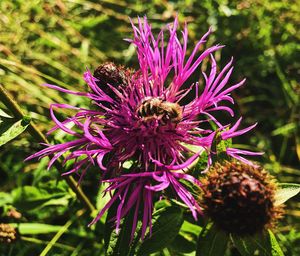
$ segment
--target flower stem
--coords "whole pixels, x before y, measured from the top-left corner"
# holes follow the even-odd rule
[[[52,248],[54,246],[58,243],[57,242],[60,238],[69,228],[73,223],[74,222],[74,218],[69,220],[65,223],[65,225],[61,227],[61,228],[55,235],[40,254],[40,256],[46,256],[48,253]],[[80,210],[75,214],[76,218],[76,219],[85,213],[85,210]]]
[[[19,119],[23,119],[25,116],[22,111],[19,105],[12,98],[1,84],[0,85],[0,99],[4,104],[12,113],[15,117]],[[95,208],[88,198],[79,186],[72,176],[63,176],[67,183],[77,196],[78,198],[88,211],[92,213],[96,210]],[[28,127],[28,131],[33,138],[38,142],[42,142],[47,144],[49,143],[45,136],[41,133],[37,127],[31,122],[29,126]],[[63,168],[62,164],[58,161],[56,161],[55,166],[58,170],[62,170]]]

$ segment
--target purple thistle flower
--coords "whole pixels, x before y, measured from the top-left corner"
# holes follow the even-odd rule
[[[243,150],[229,147],[225,149],[227,154],[228,155],[241,161],[247,164],[252,166],[256,166],[255,164],[240,155],[257,156],[262,155],[265,153],[263,152],[254,152],[246,150]],[[256,127],[257,123],[254,124],[241,130],[236,131],[238,130],[237,129],[240,124],[242,120],[241,116],[236,123],[229,129],[221,132],[221,136],[222,140],[225,140],[242,135],[246,133]],[[227,127],[223,127],[224,130]]]
[[[156,171],[154,172],[149,172],[126,174],[111,179],[103,180],[103,182],[107,182],[111,184],[105,191],[105,193],[113,191],[117,191],[110,200],[99,213],[95,219],[89,224],[92,225],[100,219],[107,209],[109,209],[115,201],[119,201],[117,209],[117,216],[112,220],[116,221],[116,229],[119,230],[121,219],[126,216],[131,209],[134,208],[134,214],[131,237],[133,237],[137,223],[140,205],[143,204],[142,229],[141,237],[143,239],[148,225],[149,227],[149,231],[151,235],[151,225],[153,206],[153,196],[155,192],[162,191],[170,186],[175,190],[181,199],[190,209],[194,218],[197,219],[197,213],[202,212],[200,207],[192,195],[178,180],[183,179],[188,181],[197,186],[200,186],[200,182],[192,176],[187,174],[167,171]],[[159,183],[155,185],[152,183]]]
[[[89,92],[76,92],[64,89],[54,85],[48,84],[44,86],[66,93],[89,98],[98,109],[94,110],[75,107],[65,104],[52,104],[50,108],[51,116],[56,125],[47,133],[59,130],[71,135],[75,138],[71,141],[55,145],[51,145],[27,158],[26,160],[48,156],[52,157],[48,165],[48,169],[61,156],[65,157],[64,163],[70,160],[74,161],[72,169],[63,174],[80,173],[80,181],[91,165],[96,165],[103,171],[102,181],[111,185],[104,191],[112,194],[112,198],[100,212],[91,224],[95,223],[113,203],[118,202],[117,213],[114,219],[118,230],[120,226],[121,219],[127,215],[130,209],[135,209],[132,233],[132,237],[142,208],[142,238],[148,226],[151,233],[151,223],[154,199],[164,190],[170,188],[175,192],[175,197],[179,198],[187,205],[195,219],[201,211],[200,207],[192,195],[180,180],[185,180],[200,188],[200,183],[193,177],[185,172],[204,150],[209,151],[215,132],[201,127],[203,122],[214,121],[220,128],[224,127],[214,116],[214,111],[227,111],[233,116],[232,109],[221,104],[226,101],[233,103],[233,99],[230,95],[231,91],[241,86],[245,80],[225,88],[232,72],[232,59],[217,75],[217,65],[212,53],[224,47],[217,45],[208,48],[199,54],[199,47],[204,44],[211,31],[210,29],[198,42],[189,56],[187,56],[188,31],[186,23],[182,32],[182,44],[177,34],[178,20],[161,30],[156,39],[153,34],[146,18],[138,20],[137,27],[132,23],[134,38],[126,40],[135,45],[140,66],[138,70],[129,75],[123,86],[116,86],[109,84],[100,87],[101,81],[93,76],[88,69],[84,74],[84,78],[89,88]],[[194,73],[205,58],[211,58],[211,70],[209,75],[204,74],[205,84],[201,94],[198,83],[183,88],[184,83]],[[54,108],[63,109],[71,109],[77,112],[74,116],[70,117],[63,121],[57,119],[54,112]],[[229,130],[223,132],[223,140],[248,132],[249,128],[236,132],[239,122]],[[195,97],[183,106],[182,101],[188,93],[195,90]],[[236,151],[232,149],[227,149],[228,154],[237,158],[238,154],[251,154],[244,151]],[[129,160],[133,161],[132,169],[128,170],[123,168],[123,164]],[[199,147],[199,152],[193,152],[188,145]]]

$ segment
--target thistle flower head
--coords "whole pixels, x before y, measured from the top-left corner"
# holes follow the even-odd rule
[[[96,106],[91,109],[80,108],[65,104],[52,104],[50,108],[51,116],[56,125],[49,132],[60,130],[73,136],[73,140],[61,144],[49,145],[44,149],[28,158],[52,156],[48,168],[61,156],[65,157],[64,163],[74,161],[73,167],[63,175],[74,173],[79,174],[81,179],[91,166],[98,166],[102,173],[102,181],[111,184],[106,192],[115,191],[115,194],[94,221],[99,219],[108,208],[115,202],[119,203],[117,214],[115,220],[118,227],[122,218],[127,214],[129,208],[136,207],[133,226],[135,227],[140,208],[143,203],[143,235],[147,226],[151,226],[151,216],[154,198],[158,198],[162,191],[171,187],[175,193],[174,197],[183,201],[188,207],[196,219],[201,210],[197,202],[180,180],[185,180],[199,187],[200,183],[185,171],[198,157],[205,150],[209,152],[215,132],[202,126],[204,122],[214,122],[219,128],[224,126],[213,116],[216,111],[224,111],[233,116],[232,108],[223,105],[224,101],[234,103],[230,93],[243,84],[244,80],[234,85],[227,86],[231,74],[233,69],[231,60],[224,68],[217,72],[217,64],[212,54],[224,46],[216,45],[199,52],[199,47],[204,44],[212,30],[209,30],[196,44],[190,55],[187,55],[188,43],[188,35],[187,24],[183,30],[181,39],[178,35],[178,19],[161,30],[157,36],[153,35],[151,27],[146,18],[138,20],[138,25],[132,24],[134,34],[133,39],[126,39],[136,47],[139,64],[137,71],[132,71],[111,63],[104,63],[95,70],[94,77],[88,69],[84,74],[84,79],[90,89],[86,92],[77,92],[64,89],[54,85],[45,85],[51,88],[70,94],[86,97]],[[198,83],[186,84],[188,80],[206,57],[212,61],[209,74],[202,73],[205,81],[204,87],[200,88]],[[58,120],[53,109],[72,109],[77,113],[63,121]],[[133,163],[130,170],[124,168],[124,164],[129,161]],[[191,99],[185,97],[193,91],[195,96]],[[196,152],[190,150],[191,146],[200,149]],[[134,191],[130,195],[127,191]]]
[[[276,222],[280,215],[282,208],[278,206],[274,206],[274,197],[277,187],[273,177],[260,167],[255,167],[236,161],[231,162],[226,162],[222,164],[217,164],[211,168],[207,176],[201,180],[204,192],[201,201],[206,213],[215,223],[221,229],[227,232],[242,236],[255,234],[263,231],[265,227],[269,227]]]

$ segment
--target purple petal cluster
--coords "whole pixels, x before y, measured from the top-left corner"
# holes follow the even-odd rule
[[[102,182],[110,184],[105,191],[113,196],[92,223],[96,222],[113,204],[117,203],[117,212],[114,220],[118,231],[122,219],[134,208],[134,214],[132,237],[136,228],[138,219],[142,219],[142,237],[144,237],[148,226],[151,233],[151,222],[154,202],[168,189],[174,193],[174,198],[179,199],[189,208],[195,219],[201,210],[193,195],[184,184],[188,183],[200,189],[199,181],[185,172],[204,150],[213,155],[210,150],[216,131],[205,128],[204,123],[214,122],[221,132],[221,138],[225,140],[241,135],[252,129],[256,125],[237,131],[241,119],[228,130],[213,114],[222,110],[233,116],[233,110],[223,103],[234,103],[231,92],[242,85],[245,80],[233,85],[227,85],[233,69],[231,60],[219,73],[213,53],[224,46],[216,45],[200,51],[212,30],[209,30],[197,43],[188,56],[188,31],[186,23],[180,37],[178,33],[178,20],[167,26],[155,37],[146,18],[138,20],[138,25],[132,24],[134,34],[133,39],[126,39],[136,46],[139,68],[127,77],[126,86],[116,87],[112,84],[104,85],[111,91],[112,95],[98,85],[100,81],[88,70],[83,75],[88,88],[87,92],[74,92],[48,83],[46,86],[62,92],[88,98],[94,105],[92,109],[79,108],[65,104],[51,104],[50,113],[55,125],[48,133],[60,130],[72,136],[72,141],[54,145],[46,145],[46,148],[32,155],[28,159],[50,156],[49,167],[62,155],[65,162],[73,161],[72,168],[63,174],[79,173],[81,179],[91,166],[97,166],[102,172]],[[198,70],[201,63],[206,58],[210,59],[211,67],[209,75],[204,73],[204,85],[200,86],[197,82],[187,85],[187,80]],[[227,147],[227,154],[248,163],[241,155],[256,155],[261,154]],[[57,118],[53,109],[56,109],[71,109],[76,113],[62,122]],[[133,162],[130,169],[124,168],[124,164],[129,161]],[[199,149],[196,153],[191,147]]]

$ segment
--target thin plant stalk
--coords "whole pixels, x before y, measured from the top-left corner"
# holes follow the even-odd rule
[[[22,111],[19,105],[12,98],[2,85],[0,83],[0,99],[4,104],[12,113],[15,117],[19,119],[23,119],[25,116]],[[96,209],[82,190],[72,176],[64,176],[64,178],[70,187],[87,210],[91,213],[93,213]],[[38,142],[46,143],[47,144],[49,143],[45,136],[41,133],[37,127],[31,122],[29,126],[28,127],[28,131],[33,138]],[[59,170],[60,170],[64,169],[60,162],[56,161],[55,163],[55,167]]]

